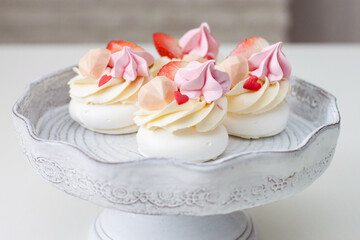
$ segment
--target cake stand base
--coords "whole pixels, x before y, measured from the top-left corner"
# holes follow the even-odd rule
[[[144,215],[121,212],[116,210],[108,209],[104,209],[100,214],[95,221],[90,230],[89,236],[89,240],[142,240],[146,239],[161,240],[220,240],[257,240],[255,230],[252,222],[248,215],[244,212],[240,211],[228,214],[208,216],[168,216]]]

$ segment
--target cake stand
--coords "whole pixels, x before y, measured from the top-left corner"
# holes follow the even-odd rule
[[[335,99],[332,95],[317,87],[295,77],[291,78],[292,94],[287,100],[290,106],[291,114],[287,128],[277,136],[256,140],[247,140],[231,137],[226,151],[215,160],[203,163],[194,163],[168,158],[143,158],[137,151],[135,134],[115,136],[95,133],[85,129],[70,119],[67,109],[69,99],[67,82],[74,74],[71,67],[46,76],[30,84],[22,97],[18,100],[13,109],[14,122],[21,146],[34,169],[49,183],[67,193],[100,205],[105,208],[96,219],[90,230],[89,239],[94,240],[124,239],[129,240],[149,239],[164,240],[192,239],[217,240],[252,240],[257,239],[254,227],[249,217],[243,210],[283,199],[305,189],[327,169],[333,157],[339,132],[340,118]]]

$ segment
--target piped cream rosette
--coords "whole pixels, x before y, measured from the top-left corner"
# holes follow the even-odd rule
[[[134,81],[127,81],[121,78],[111,78],[108,82],[103,85],[99,87],[99,82],[101,78],[107,75],[110,75],[111,69],[107,68],[100,77],[96,79],[82,74],[78,68],[73,68],[74,72],[78,74],[69,81],[70,89],[70,97],[78,102],[96,105],[126,104],[135,104],[137,101],[137,94],[142,85],[148,81],[148,77],[141,76],[137,77]]]
[[[228,72],[232,83],[232,88],[226,95],[228,102],[228,113],[224,121],[224,124],[231,135],[247,138],[257,138],[271,136],[278,134],[285,128],[289,117],[289,108],[285,98],[289,95],[291,89],[289,79],[291,69],[290,65],[280,50],[282,42],[274,45],[265,47],[257,53],[253,53],[248,60],[242,55],[230,56],[216,67],[220,70]]]
[[[171,88],[166,90],[168,94],[173,96],[167,99],[171,100],[164,108],[156,110],[150,110],[143,108],[136,112],[135,122],[139,125],[147,128],[153,130],[160,128],[170,132],[176,132],[188,128],[194,128],[195,131],[202,133],[208,132],[215,129],[220,124],[226,113],[227,105],[226,97],[224,96],[213,102],[207,103],[203,98],[195,99],[190,99],[185,103],[179,105],[175,99],[173,93],[177,90],[173,81],[163,76],[155,78],[143,88],[142,95],[146,88],[153,87],[157,85],[162,88],[164,84],[168,85]],[[147,105],[148,103],[139,105],[142,106]],[[148,101],[144,99],[143,101]]]
[[[230,82],[228,74],[215,69],[213,60],[202,63],[194,61],[181,68],[176,73],[171,73],[166,76],[158,76],[143,86],[138,95],[140,110],[135,113],[135,123],[141,126],[137,134],[138,149],[141,154],[148,157],[167,157],[176,158],[187,161],[204,161],[216,158],[219,155],[225,150],[228,140],[228,134],[222,123],[227,111],[227,100],[224,94],[230,89]],[[174,69],[170,66],[177,63],[170,63],[168,69]],[[162,72],[166,72],[167,66],[165,65]],[[168,78],[175,74],[174,80]]]
[[[125,47],[120,51],[113,53],[106,49],[96,49],[90,50],[80,61],[79,68],[73,68],[77,75],[69,81],[71,99],[69,106],[69,111],[72,118],[83,126],[93,131],[110,134],[123,134],[136,132],[138,128],[133,119],[134,112],[138,110],[136,103],[139,90],[149,79],[150,74],[148,66],[153,62],[151,55],[144,51],[133,51],[130,47]]]

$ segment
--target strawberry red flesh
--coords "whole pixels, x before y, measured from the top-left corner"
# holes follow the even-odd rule
[[[181,68],[184,68],[188,63],[184,61],[173,61],[166,64],[162,67],[157,75],[158,76],[164,76],[172,80],[174,80],[176,72]]]
[[[260,51],[265,47],[269,45],[267,41],[264,39],[260,37],[251,37],[249,38],[248,38],[239,43],[235,49],[231,52],[229,56],[243,56],[248,59],[252,54]]]
[[[145,51],[145,50],[134,43],[128,41],[120,40],[113,40],[109,42],[106,48],[112,52],[110,53],[114,53],[122,50],[123,48],[123,47],[127,46],[131,48],[135,51]]]
[[[181,59],[183,57],[183,53],[181,48],[178,43],[178,39],[175,38],[169,35],[162,33],[154,33],[153,36],[153,42],[160,56],[166,56],[170,58],[170,59],[177,58]]]
[[[103,75],[99,81],[98,86],[99,87],[103,86],[105,84],[112,79],[112,76],[108,75]]]

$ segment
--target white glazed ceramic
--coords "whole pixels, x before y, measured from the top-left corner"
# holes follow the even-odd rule
[[[32,166],[44,179],[65,192],[108,208],[96,220],[90,234],[90,239],[143,239],[150,234],[136,225],[150,223],[154,239],[185,239],[179,232],[188,232],[195,239],[216,239],[209,226],[217,225],[217,233],[223,234],[223,240],[232,239],[236,235],[237,239],[256,239],[251,222],[241,210],[283,199],[304,189],[323,173],[329,165],[334,153],[340,126],[340,117],[335,98],[327,92],[300,79],[292,78],[291,82],[293,89],[288,101],[291,112],[287,128],[277,136],[255,140],[247,140],[234,137],[230,137],[226,151],[215,160],[203,163],[193,163],[167,158],[144,158],[137,151],[135,134],[114,136],[91,132],[78,125],[69,116],[67,109],[69,101],[67,81],[74,75],[70,67],[31,83],[22,97],[18,100],[13,109],[15,126],[22,147]],[[163,226],[164,222],[168,224],[166,235]],[[143,215],[170,215],[165,217]],[[131,232],[135,232],[133,237],[129,237]]]

